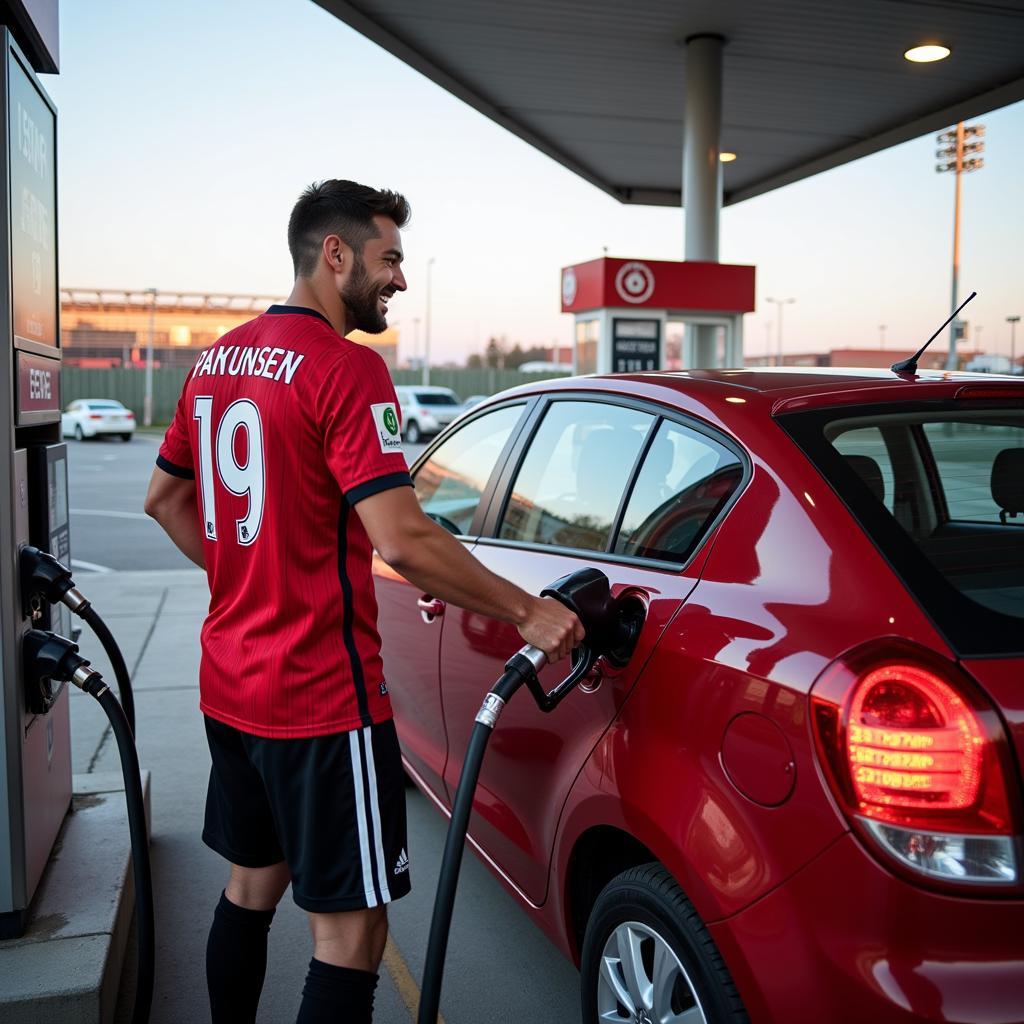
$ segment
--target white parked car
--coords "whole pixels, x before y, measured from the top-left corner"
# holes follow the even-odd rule
[[[106,399],[84,399],[71,402],[61,415],[62,433],[64,437],[72,436],[79,441],[99,435],[117,435],[125,442],[131,441],[136,425],[134,413],[118,401]]]
[[[399,402],[404,439],[409,443],[417,443],[426,436],[437,434],[462,413],[463,407],[456,393],[449,388],[434,386],[397,386],[395,389]]]

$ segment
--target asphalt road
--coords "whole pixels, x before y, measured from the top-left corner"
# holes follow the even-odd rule
[[[77,573],[123,570],[155,570],[192,568],[191,564],[174,546],[160,529],[143,511],[144,498],[161,439],[158,435],[139,432],[129,444],[118,439],[96,439],[80,442],[68,438],[69,496],[71,511],[71,546],[73,567]],[[406,445],[407,461],[413,462],[426,445]]]

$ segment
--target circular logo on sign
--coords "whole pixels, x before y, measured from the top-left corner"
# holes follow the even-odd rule
[[[390,434],[397,435],[399,429],[396,415],[393,409],[389,408],[384,410],[383,419],[383,423]]]
[[[564,306],[571,306],[576,298],[577,290],[577,280],[575,272],[573,268],[568,268],[563,272],[562,283],[562,298]]]
[[[632,261],[624,264],[617,273],[615,279],[615,287],[618,294],[624,301],[633,304],[639,304],[647,301],[653,293],[655,282],[654,274],[648,266],[642,262]]]

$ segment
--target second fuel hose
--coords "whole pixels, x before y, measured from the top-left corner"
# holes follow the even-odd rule
[[[96,699],[106,715],[117,743],[124,783],[131,847],[135,896],[135,919],[138,956],[136,992],[131,1024],[145,1024],[149,1020],[154,984],[155,958],[155,922],[148,832],[138,757],[131,728],[120,704],[99,673],[93,670],[86,659],[79,656],[76,643],[50,632],[30,629],[21,640],[24,672],[38,684],[40,680],[58,680],[72,683]]]

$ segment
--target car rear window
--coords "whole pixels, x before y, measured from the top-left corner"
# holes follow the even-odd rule
[[[453,406],[459,404],[457,400],[453,395],[440,393],[417,393],[415,397],[418,403],[424,406]]]
[[[1024,409],[936,402],[927,406],[874,407],[851,414],[850,409],[788,415],[779,419],[816,464],[928,614],[960,654],[972,656],[1018,654],[1024,645]]]
[[[90,400],[87,404],[90,409],[105,410],[120,410],[125,408],[120,402],[111,400],[99,401]]]

